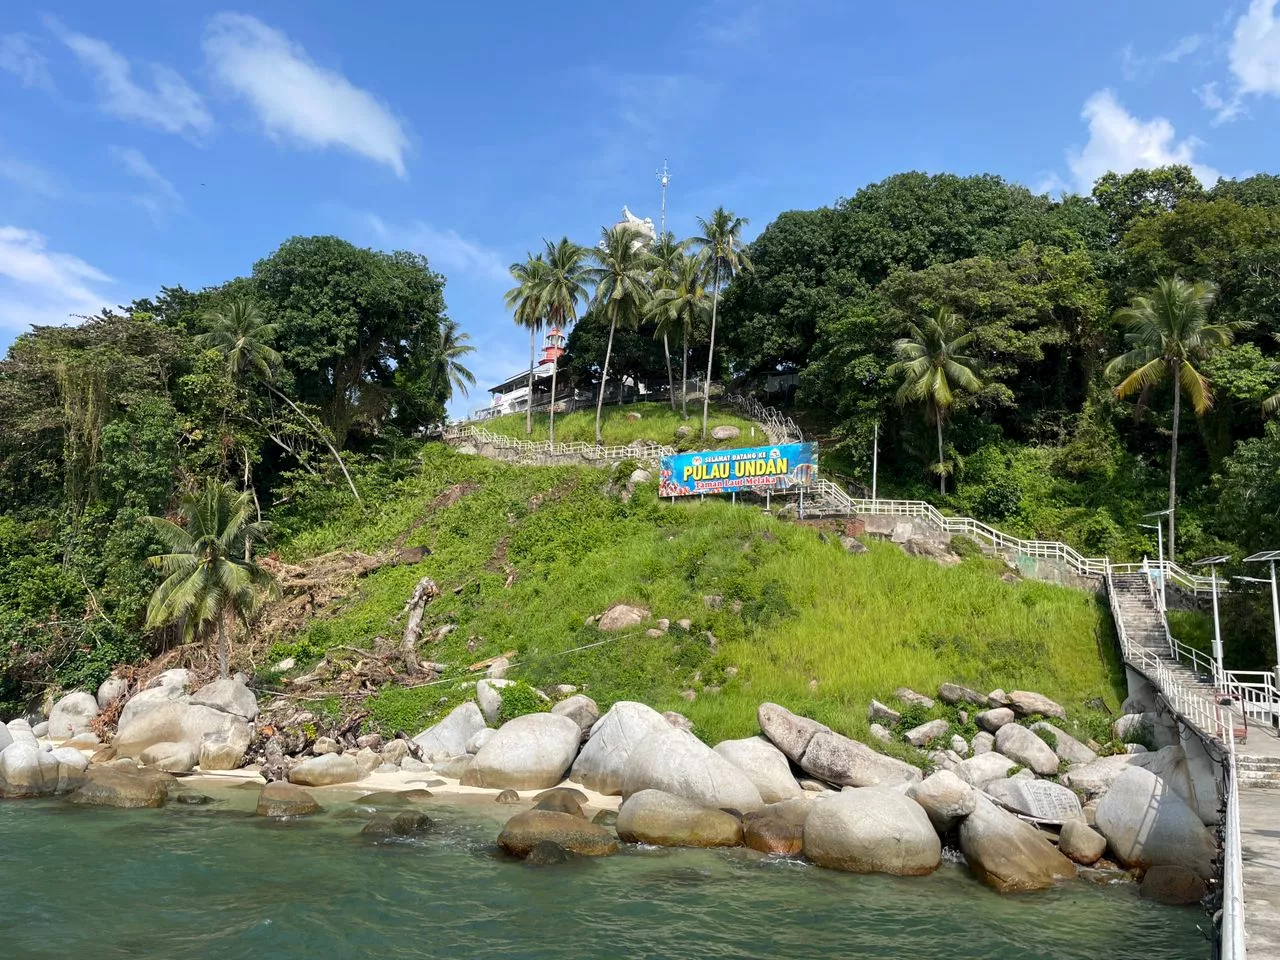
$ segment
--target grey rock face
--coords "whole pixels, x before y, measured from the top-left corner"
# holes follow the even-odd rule
[[[1213,877],[1212,864],[1215,848],[1212,837],[1197,814],[1158,776],[1138,766],[1130,766],[1118,775],[1099,804],[1095,816],[1096,828],[1106,839],[1117,859],[1127,867],[1147,868],[1159,865],[1183,866],[1205,879]]]
[[[576,756],[581,737],[581,727],[570,717],[546,713],[536,713],[515,718],[502,726],[482,746],[461,779],[464,785],[507,789],[542,789],[556,785],[564,778]]]
[[[652,733],[672,729],[661,714],[644,704],[632,701],[619,701],[595,723],[570,772],[570,779],[602,794],[617,795],[621,793],[623,778],[628,758],[637,745]]]
[[[762,800],[766,803],[773,803],[799,796],[803,793],[791,771],[787,758],[766,738],[761,736],[735,740],[722,741],[713,748],[715,752],[743,771],[759,790]]]
[[[1016,724],[1007,724],[999,729],[996,734],[996,750],[1039,775],[1045,776],[1057,773],[1059,764],[1058,757],[1043,739],[1028,729]]]
[[[759,790],[744,772],[689,733],[669,728],[665,731],[650,734],[632,752],[627,762],[621,790],[624,799],[643,790],[658,790],[698,802],[713,808],[731,808],[743,813],[760,809],[763,805]]]
[[[846,791],[813,805],[804,824],[804,850],[807,857],[818,865],[860,873],[886,873],[901,876],[915,876],[931,873],[941,863],[941,844],[926,812],[918,803],[894,790],[869,788]]]
[[[467,702],[455,708],[443,720],[414,737],[414,742],[421,748],[424,760],[431,761],[440,760],[465,754],[468,740],[478,731],[485,728],[486,724],[480,709],[475,703]]]

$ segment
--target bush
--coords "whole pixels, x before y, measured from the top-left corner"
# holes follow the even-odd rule
[[[963,559],[979,558],[985,555],[980,545],[973,539],[964,535],[958,535],[951,538],[950,543],[950,548],[953,553]]]
[[[525,681],[519,681],[500,689],[502,703],[499,714],[499,720],[503,723],[523,715],[549,711],[551,704],[542,698],[536,690]]]

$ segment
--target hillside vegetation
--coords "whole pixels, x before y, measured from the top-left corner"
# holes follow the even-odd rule
[[[775,700],[854,736],[865,736],[867,702],[904,684],[929,693],[948,679],[981,688],[1035,689],[1061,701],[1089,731],[1092,699],[1116,706],[1123,693],[1106,614],[1090,594],[1035,582],[1004,581],[999,563],[977,556],[949,569],[878,542],[858,556],[809,527],[782,522],[755,509],[716,502],[671,505],[658,500],[651,484],[625,499],[605,471],[582,468],[519,468],[454,453],[439,443],[423,447],[419,466],[402,462],[359,477],[374,507],[365,514],[319,483],[278,513],[282,557],[292,561],[337,549],[374,551],[393,546],[425,546],[431,553],[417,564],[381,567],[360,582],[355,592],[270,649],[270,663],[292,655],[294,677],[329,648],[369,646],[378,635],[399,640],[403,605],[421,576],[433,577],[442,595],[427,607],[425,636],[439,625],[456,624],[458,629],[421,650],[422,657],[449,665],[444,682],[412,689],[389,687],[369,697],[372,725],[417,731],[463,696],[466,665],[513,650],[511,677],[535,685],[579,684],[605,707],[617,699],[635,699],[686,714],[708,741],[752,734],[759,701]],[[651,623],[615,634],[603,634],[588,620],[619,601],[643,606],[673,624],[664,636],[647,636]],[[632,466],[624,463],[614,474],[625,479]]]
[[[605,407],[602,419],[602,438],[605,445],[626,445],[638,440],[664,444],[682,449],[719,449],[767,443],[767,438],[757,425],[724,407],[712,406],[707,430],[724,425],[739,427],[741,436],[727,440],[716,440],[709,435],[704,442],[701,436],[700,399],[695,410],[691,400],[689,421],[684,420],[678,411],[673,412],[668,404],[648,402]],[[503,436],[540,441],[549,439],[549,414],[534,414],[532,434],[526,433],[526,414],[520,413],[495,418],[481,424],[485,429]],[[556,416],[556,442],[578,442],[594,443],[594,408]],[[676,432],[681,426],[690,428],[688,437],[679,437]]]

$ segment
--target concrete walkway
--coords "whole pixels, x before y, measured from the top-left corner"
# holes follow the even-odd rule
[[[1248,960],[1280,960],[1280,789],[1255,787],[1239,791],[1245,906],[1245,941]]]

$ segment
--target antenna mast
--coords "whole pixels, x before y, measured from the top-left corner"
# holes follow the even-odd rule
[[[671,177],[668,167],[666,158],[664,158],[664,164],[662,170],[655,172],[661,186],[662,195],[661,204],[661,216],[660,239],[665,233],[665,217],[666,195],[667,187]]]

